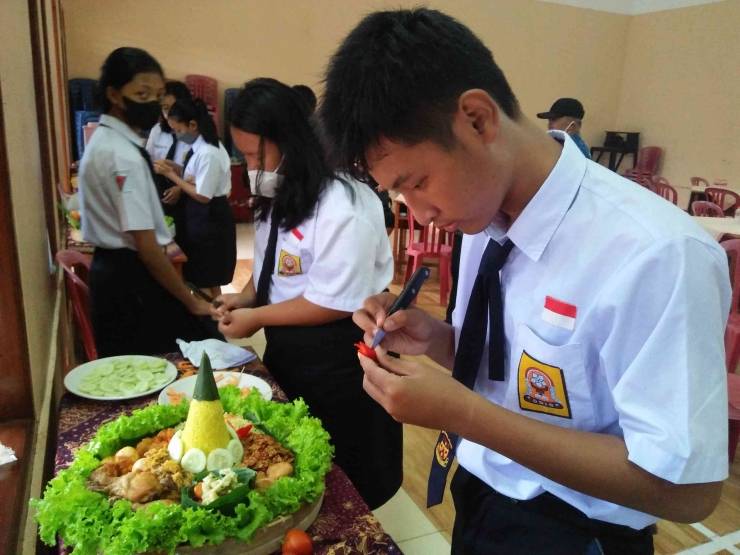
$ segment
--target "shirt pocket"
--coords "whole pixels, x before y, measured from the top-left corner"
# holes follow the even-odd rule
[[[312,257],[309,250],[295,245],[293,240],[286,238],[281,240],[277,254],[276,252],[277,262],[277,273],[279,277],[292,277],[306,274],[312,263]]]
[[[527,326],[522,324],[518,330],[511,362],[511,376],[506,398],[506,408],[541,421],[567,428],[592,431],[595,427],[595,414],[581,347],[580,343],[571,343],[559,346],[551,345],[541,339]]]

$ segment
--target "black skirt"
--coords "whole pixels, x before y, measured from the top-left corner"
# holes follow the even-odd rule
[[[189,260],[184,266],[183,271],[186,280],[201,288],[218,287],[232,282],[236,263],[236,225],[233,213],[225,196],[216,197],[206,204],[201,203],[188,195],[186,203],[186,236],[181,239],[178,232],[178,242]]]
[[[117,249],[113,250],[96,248],[94,254],[89,276],[90,298],[90,312],[98,357],[135,354],[152,355],[178,351],[177,338],[189,341],[213,338],[223,339],[217,328],[217,323],[208,317],[200,317],[193,315],[152,276],[139,259],[137,252],[129,249]]]
[[[290,398],[303,397],[312,415],[322,420],[323,426],[329,433],[335,449],[335,461],[345,472],[371,509],[381,506],[397,492],[403,480],[403,438],[402,425],[396,421],[364,391],[362,385],[364,374],[357,357],[357,351],[353,344],[362,341],[363,333],[349,318],[335,322],[316,326],[281,326],[264,328],[267,339],[264,363]]]

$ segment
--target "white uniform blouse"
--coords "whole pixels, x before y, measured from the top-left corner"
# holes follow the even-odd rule
[[[335,180],[325,190],[312,217],[292,230],[279,230],[276,252],[276,266],[273,272],[268,301],[274,304],[302,296],[316,305],[335,310],[352,312],[362,307],[365,299],[384,290],[393,278],[393,260],[384,222],[382,206],[376,194],[365,184],[345,178],[355,193],[354,203],[345,184]],[[254,268],[254,282],[257,286],[270,233],[269,214],[267,222],[256,222]]]
[[[727,258],[723,249],[684,212],[655,194],[584,158],[571,139],[561,132],[550,133],[566,141],[555,169],[507,233],[499,218],[483,233],[463,238],[456,309],[453,318],[457,341],[481,258],[490,237],[502,243],[507,235],[515,245],[501,273],[505,312],[505,382],[488,380],[487,344],[475,387],[477,392],[505,408],[552,425],[621,437],[627,445],[629,460],[654,475],[676,484],[721,481],[728,476],[726,371],[723,335],[731,300]],[[639,529],[659,520],[655,517],[582,494],[550,480],[489,449],[463,439],[458,450],[459,464],[501,493],[516,499],[531,499],[546,490],[594,518]]]
[[[97,247],[112,249],[128,248],[136,251],[135,243],[130,231],[145,230],[154,230],[159,244],[164,246],[170,243],[171,239],[150,170],[139,148],[141,144],[140,138],[125,124],[113,116],[101,115],[100,126],[93,135],[82,158],[79,175],[80,206],[83,238]]]
[[[219,142],[218,148],[206,142],[201,134],[192,145],[193,155],[183,171],[186,178],[189,174],[195,177],[196,192],[200,195],[210,199],[227,195],[231,189],[231,165],[230,158],[223,145]]]
[[[161,124],[157,124],[151,131],[146,144],[146,149],[153,160],[161,159],[165,159],[172,145],[173,140],[172,133],[162,132]],[[181,166],[184,162],[185,156],[191,146],[182,141],[178,141],[175,150],[173,161]]]

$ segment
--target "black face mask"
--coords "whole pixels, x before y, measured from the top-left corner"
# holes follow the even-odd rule
[[[158,101],[154,101],[142,103],[134,101],[123,95],[124,102],[126,106],[126,111],[125,116],[127,123],[134,127],[138,127],[143,130],[148,130],[152,128],[158,123],[161,112],[161,106]]]

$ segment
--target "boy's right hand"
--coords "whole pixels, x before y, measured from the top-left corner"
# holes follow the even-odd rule
[[[406,355],[421,355],[426,353],[430,344],[435,337],[438,327],[438,321],[422,310],[412,305],[407,309],[399,311],[387,318],[387,314],[397,297],[389,293],[382,293],[365,300],[364,307],[353,314],[353,320],[365,333],[364,342],[370,345],[375,337],[375,332],[381,328],[388,332],[380,344],[387,350]]]

